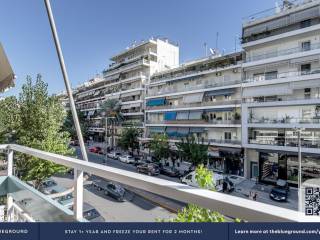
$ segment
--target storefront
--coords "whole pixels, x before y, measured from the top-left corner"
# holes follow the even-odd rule
[[[298,156],[296,153],[284,152],[259,151],[259,181],[264,183],[275,184],[278,179],[287,180],[291,186],[297,186],[298,182]],[[302,182],[312,178],[320,178],[320,155],[304,154],[302,156]]]

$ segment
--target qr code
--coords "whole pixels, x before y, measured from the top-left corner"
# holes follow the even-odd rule
[[[320,188],[314,188],[308,187],[306,188],[305,189],[305,214],[308,215],[314,215],[319,216],[320,214]]]

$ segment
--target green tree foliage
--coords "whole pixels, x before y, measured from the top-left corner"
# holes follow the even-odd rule
[[[15,130],[16,143],[37,149],[59,154],[64,155],[72,155],[74,151],[69,148],[68,144],[70,140],[68,133],[61,130],[65,117],[65,113],[61,104],[56,96],[49,96],[47,89],[47,84],[42,80],[41,75],[38,75],[35,82],[29,77],[23,87],[18,99],[14,97],[8,101],[7,107],[10,107],[13,115],[8,126],[12,126],[9,131]],[[19,176],[24,180],[33,181],[36,188],[43,180],[59,172],[64,172],[66,168],[48,161],[43,160],[29,156],[20,154],[16,154],[16,165]],[[3,115],[0,118],[0,126],[4,124]]]
[[[210,190],[215,190],[215,188],[213,182],[213,172],[209,170],[202,164],[199,164],[195,171],[195,178],[200,188],[202,188]]]
[[[132,152],[135,150],[139,150],[139,141],[138,139],[141,135],[141,129],[133,127],[129,127],[131,128],[124,128],[120,137],[119,141],[119,145],[121,148],[130,152]]]
[[[0,115],[0,143],[13,143],[16,141],[17,137],[17,127],[19,126],[20,122],[19,113],[18,102],[16,98],[17,97],[8,97],[0,101],[0,110],[1,108]]]
[[[170,151],[168,137],[166,134],[156,134],[150,142],[149,145],[150,150],[152,151],[154,156],[156,160],[160,161],[161,159],[165,159],[169,157],[170,153]]]
[[[181,142],[176,143],[176,144],[178,151],[184,160],[191,162],[194,166],[196,166],[203,163],[207,161],[208,157],[208,145],[207,145],[202,142],[196,141],[196,139],[192,136],[181,140]]]
[[[70,111],[68,111],[62,128],[62,131],[69,132],[71,139],[77,139],[77,134],[73,119],[72,112]],[[81,129],[82,134],[84,139],[87,139],[88,137],[88,128],[89,126],[86,120],[86,118],[82,111],[77,111],[77,113]]]

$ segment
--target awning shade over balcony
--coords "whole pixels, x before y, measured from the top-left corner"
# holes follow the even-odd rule
[[[312,88],[316,88],[320,86],[320,80],[318,79],[314,80],[302,81],[296,82],[292,82],[291,84],[291,88],[294,89],[299,89]]]
[[[14,86],[14,78],[15,78],[14,74],[7,57],[1,44],[0,42],[0,93],[9,87]]]
[[[178,128],[176,135],[178,137],[185,137],[189,135],[189,130],[191,129],[187,128]]]
[[[202,118],[203,111],[190,111],[189,116],[189,120],[201,120]]]
[[[165,104],[165,98],[159,98],[157,99],[152,99],[147,101],[147,106],[161,106]]]
[[[204,93],[199,93],[195,94],[192,94],[183,96],[183,102],[186,103],[197,103],[202,102]]]
[[[206,92],[206,96],[210,97],[213,96],[218,96],[231,95],[235,93],[235,89],[220,89],[222,90],[218,90]]]
[[[260,86],[245,88],[244,87],[242,96],[245,97],[254,97],[267,96],[284,95],[288,95],[292,94],[292,90],[289,83],[284,83],[286,84],[276,84],[270,85]]]
[[[178,112],[176,118],[176,120],[188,120],[189,116],[189,111],[185,111],[183,112]]]
[[[164,120],[168,121],[172,120],[176,120],[177,114],[177,112],[166,112],[164,115]]]

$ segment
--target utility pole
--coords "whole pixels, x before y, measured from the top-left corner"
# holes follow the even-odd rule
[[[302,200],[303,200],[302,191],[302,159],[301,142],[301,134],[304,129],[302,128],[297,128],[296,126],[295,131],[297,132],[298,142],[298,211],[301,212],[303,211]]]

